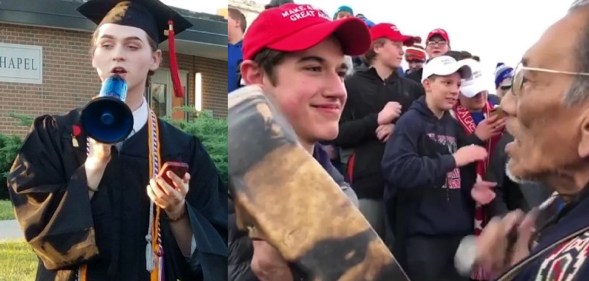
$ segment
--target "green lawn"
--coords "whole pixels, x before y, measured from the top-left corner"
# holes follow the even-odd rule
[[[38,259],[28,244],[23,240],[14,240],[12,241],[0,241],[0,281],[30,281],[35,279],[36,273],[36,268],[38,263]]]
[[[0,242],[0,281],[30,281],[35,279],[36,269],[38,260],[37,258],[29,246],[22,240],[16,240],[14,241],[6,241]]]
[[[0,200],[0,220],[10,220],[14,219],[14,210],[10,201],[6,200]]]

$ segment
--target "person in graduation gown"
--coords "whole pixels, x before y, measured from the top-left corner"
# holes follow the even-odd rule
[[[151,280],[187,281],[208,280],[214,281],[227,280],[227,189],[220,177],[213,162],[200,141],[152,115],[144,95],[148,75],[157,69],[161,60],[161,53],[156,44],[166,40],[165,30],[168,26],[168,20],[173,20],[174,32],[180,32],[191,25],[168,7],[156,0],[128,1],[90,0],[77,10],[99,25],[92,40],[92,63],[102,82],[115,73],[124,78],[128,86],[126,103],[133,113],[133,130],[124,142],[113,145],[101,143],[89,138],[80,121],[81,109],[75,109],[64,115],[55,116],[47,115],[36,118],[30,132],[26,138],[8,175],[9,192],[16,209],[16,217],[24,232],[26,239],[39,259],[36,281],[104,280],[144,281]],[[183,178],[170,172],[171,184],[166,183],[154,170],[154,160],[161,168],[166,161],[186,162],[190,166]],[[150,142],[152,134],[157,136],[157,142]]]

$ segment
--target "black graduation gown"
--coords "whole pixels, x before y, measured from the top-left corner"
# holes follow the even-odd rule
[[[145,268],[146,237],[149,220],[149,199],[145,190],[149,180],[149,150],[147,125],[126,141],[120,152],[113,146],[112,156],[96,193],[89,199],[84,163],[86,156],[86,137],[83,132],[76,138],[80,146],[74,147],[72,139],[73,125],[79,123],[79,110],[75,110],[64,116],[44,116],[37,118],[18,155],[8,176],[9,192],[16,209],[16,217],[25,232],[25,237],[40,259],[36,281],[72,281],[79,265],[88,262],[88,281],[104,280],[149,281],[149,274]],[[159,119],[162,164],[168,161],[179,161],[188,163],[191,177],[190,188],[186,198],[189,219],[196,242],[196,249],[188,260],[183,256],[172,234],[168,220],[163,210],[161,224],[165,255],[166,281],[227,280],[227,228],[228,206],[227,187],[223,184],[211,159],[198,139],[187,134]]]

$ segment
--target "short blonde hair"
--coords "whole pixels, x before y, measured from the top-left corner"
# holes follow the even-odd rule
[[[372,43],[370,49],[365,53],[364,57],[363,57],[366,64],[371,65],[377,55],[375,51],[374,52],[375,47],[381,47],[386,43],[387,39],[383,38],[379,38],[371,42]]]

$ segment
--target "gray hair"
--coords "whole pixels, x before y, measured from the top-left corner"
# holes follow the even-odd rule
[[[589,4],[589,0],[575,0],[571,5],[569,9],[569,11],[571,11],[584,6],[588,4]]]
[[[353,58],[350,56],[346,55],[345,57],[344,55],[344,61],[347,67],[346,76],[350,76],[354,73],[354,69]]]
[[[589,99],[589,77],[587,76],[578,75],[574,80],[569,90],[566,92],[564,100],[566,106],[571,106],[582,103]],[[585,28],[580,32],[582,32],[579,43],[574,53],[576,54],[576,63],[575,67],[577,72],[589,73],[589,21],[585,24]],[[569,9],[569,12],[585,7],[589,4],[589,0],[575,0]]]

